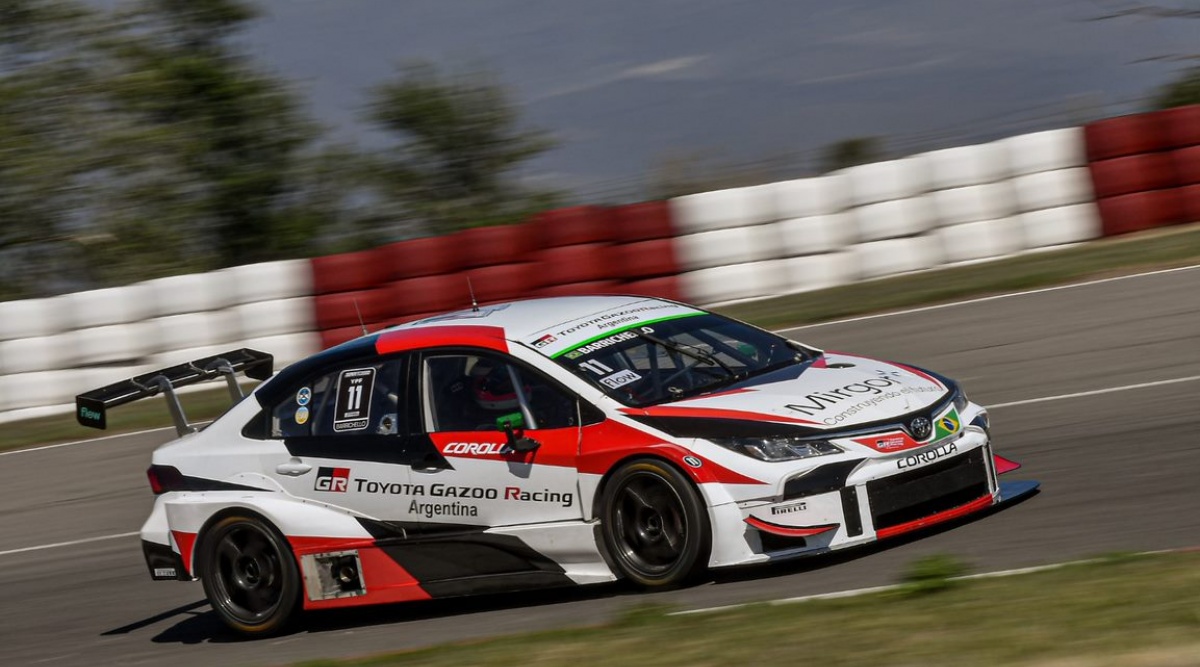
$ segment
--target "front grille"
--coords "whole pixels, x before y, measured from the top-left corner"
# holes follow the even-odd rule
[[[987,474],[982,447],[963,455],[954,457],[911,472],[899,474],[867,483],[867,492],[875,529],[879,530],[903,524],[963,505],[988,493]]]

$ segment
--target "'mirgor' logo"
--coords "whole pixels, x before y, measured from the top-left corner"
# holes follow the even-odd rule
[[[314,490],[319,491],[346,493],[350,471],[348,468],[320,467],[315,481]]]

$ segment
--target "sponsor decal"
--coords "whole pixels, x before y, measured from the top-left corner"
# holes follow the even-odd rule
[[[376,368],[346,369],[339,375],[333,425],[333,431],[338,432],[352,431],[366,429],[369,423],[370,407],[376,373]]]
[[[435,483],[430,486],[430,491],[429,495],[436,497],[447,497],[481,499],[495,499],[499,496],[496,489],[490,488],[449,485],[441,483]]]
[[[612,328],[626,323],[639,321],[636,316],[626,316],[618,319],[601,323],[598,327],[600,330]]]
[[[601,314],[590,319],[578,322],[555,333],[556,336],[566,336],[594,326],[598,329],[611,328],[620,324],[638,320],[637,314],[664,309],[678,309],[676,304],[656,304],[627,309],[623,309]]]
[[[853,439],[857,443],[869,447],[879,452],[888,453],[921,447],[922,445],[907,434],[902,432],[890,432],[892,433],[877,434]]]
[[[801,402],[786,404],[786,408],[810,416],[824,416],[823,423],[830,425],[836,425],[851,418],[857,413],[906,394],[915,394],[933,392],[941,393],[943,389],[939,386],[912,387],[903,385],[898,378],[888,376],[896,371],[881,372],[880,377],[870,378],[834,389],[807,394]],[[842,408],[840,412],[827,416],[822,414],[835,406]],[[851,400],[857,401],[848,405],[840,405]]]
[[[855,399],[867,395],[875,396],[892,394],[893,392],[884,393],[884,390],[900,383],[894,378],[881,377],[866,379],[860,382],[851,383],[838,388],[826,391],[810,393],[804,397],[805,403],[786,404],[787,408],[809,416],[814,416],[831,406],[850,399]]]
[[[426,496],[425,485],[418,484],[374,481],[362,478],[354,478],[355,491],[361,493],[387,495]]]
[[[445,516],[460,517],[474,517],[479,515],[477,506],[457,502],[447,503],[428,503],[411,500],[408,512],[412,515],[422,516],[428,519]]]
[[[91,421],[100,421],[102,416],[100,412],[84,407],[79,407],[79,414],[81,418]]]
[[[306,424],[311,413],[307,407],[299,407],[294,414],[294,420],[298,425],[302,425]]]
[[[875,439],[873,447],[880,451],[887,451],[904,448],[909,443],[902,434],[894,434]]]
[[[451,442],[444,447],[443,454],[456,454],[487,455],[506,454],[511,451],[506,443],[494,442],[490,443],[474,442]]]
[[[553,503],[558,503],[563,507],[571,507],[573,503],[574,494],[567,492],[557,492],[546,489],[539,491],[527,491],[517,487],[506,487],[504,490],[504,500],[512,500],[524,502]]]
[[[314,485],[314,490],[319,491],[345,493],[347,490],[350,473],[350,468],[320,467]]]
[[[703,463],[701,459],[697,457],[692,455],[688,455],[683,458],[683,462],[689,466],[694,468],[698,468],[702,467]]]
[[[807,506],[806,502],[797,503],[788,505],[776,506],[771,507],[771,515],[777,515],[786,514],[803,511],[807,510]]]
[[[153,572],[154,576],[159,577],[177,577],[175,568],[154,568]]]
[[[897,468],[901,470],[920,466],[957,453],[958,449],[955,443],[945,445],[903,457],[897,461]]]
[[[419,497],[451,498],[456,501],[467,500],[481,500],[542,503],[555,503],[567,508],[573,506],[575,495],[571,492],[555,491],[550,489],[534,490],[526,490],[516,486],[509,486],[502,489],[485,487],[443,484],[445,483],[421,484],[376,481],[363,478],[352,478],[353,490],[359,493]],[[457,510],[444,508],[438,513],[443,513]],[[321,468],[321,475],[324,471],[332,469]],[[344,469],[347,477],[350,470]],[[462,507],[471,508],[475,506],[465,505]],[[417,510],[409,510],[419,514]]]
[[[615,389],[627,384],[640,380],[642,376],[631,370],[623,370],[600,379],[601,383],[610,388]]]
[[[296,397],[296,403],[300,406],[307,406],[311,400],[312,391],[310,387],[305,386],[300,388],[297,392]]]
[[[575,349],[567,354],[568,358],[572,359],[601,350],[618,343],[637,338],[637,334],[631,331],[625,331],[613,335],[590,343]]]
[[[956,410],[952,409],[945,415],[936,421],[935,425],[936,429],[936,439],[952,435],[957,432],[960,426],[960,421]]]
[[[561,338],[571,336],[584,337],[591,331],[603,331],[641,322],[646,323],[704,314],[703,313],[677,304],[661,303],[614,310],[596,315],[587,319],[579,320],[563,325],[561,329],[551,330],[554,336]],[[665,310],[668,314],[662,314]]]
[[[547,334],[532,342],[532,346],[536,348],[541,348],[557,340],[557,338],[551,334]]]

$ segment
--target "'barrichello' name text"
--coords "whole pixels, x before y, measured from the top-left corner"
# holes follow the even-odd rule
[[[580,347],[573,351],[575,356],[579,356],[600,350],[620,342],[636,338],[638,335],[630,331],[625,331]]]
[[[903,457],[896,462],[898,469],[903,469],[915,467],[929,463],[944,457],[952,455],[958,451],[956,444],[951,443],[949,444]]]

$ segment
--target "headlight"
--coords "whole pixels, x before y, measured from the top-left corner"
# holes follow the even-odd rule
[[[760,460],[776,462],[802,459],[826,455],[844,453],[843,449],[827,441],[819,440],[806,440],[784,436],[764,437],[710,438],[716,444]]]

